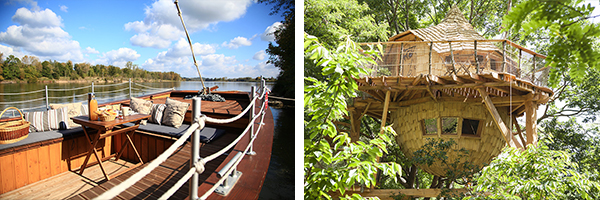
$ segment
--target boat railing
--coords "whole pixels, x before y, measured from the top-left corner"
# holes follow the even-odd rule
[[[132,82],[130,78],[128,82],[102,85],[98,85],[93,82],[89,85],[75,88],[50,88],[46,85],[44,89],[24,92],[6,93],[0,93],[0,110],[4,109],[4,107],[14,106],[23,111],[44,110],[48,110],[51,103],[79,102],[80,101],[87,105],[87,94],[91,92],[96,94],[96,98],[99,103],[103,103],[121,98],[131,97],[153,93],[158,93],[173,90],[175,88],[160,88],[152,87],[138,83]],[[20,115],[14,110],[9,110],[5,115],[10,117],[14,117]],[[7,98],[15,99],[17,100],[3,101]],[[129,89],[129,93],[124,92]],[[12,96],[21,96],[16,98]],[[34,105],[41,105],[39,106],[32,106]]]
[[[225,181],[229,174],[235,173],[237,165],[241,162],[245,155],[253,155],[257,154],[252,150],[253,143],[262,126],[268,103],[268,95],[269,91],[265,86],[265,81],[262,79],[259,92],[255,92],[255,88],[253,85],[250,92],[251,102],[241,114],[228,119],[217,119],[209,117],[200,113],[201,103],[201,99],[197,97],[192,100],[192,111],[193,121],[191,125],[182,135],[179,139],[172,144],[169,148],[138,172],[119,184],[118,184],[94,199],[112,199],[143,178],[162,163],[192,136],[191,145],[191,150],[190,168],[181,179],[180,179],[158,199],[167,199],[177,191],[187,181],[191,179],[189,189],[190,199],[206,199]],[[206,122],[222,124],[234,122],[246,114],[251,109],[249,124],[241,134],[233,141],[225,147],[213,154],[202,159],[199,154],[200,140],[200,130],[203,129]],[[223,167],[220,178],[213,186],[200,197],[198,197],[198,176],[204,172],[204,165],[227,152],[237,144],[249,131],[250,133],[250,142],[240,156],[236,156],[226,165],[230,167]],[[254,127],[255,121],[260,118],[259,126],[255,132]],[[254,109],[259,101],[261,108],[257,114]]]

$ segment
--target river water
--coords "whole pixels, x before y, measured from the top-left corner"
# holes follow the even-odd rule
[[[293,181],[294,173],[294,110],[290,108],[277,109],[270,107],[275,121],[275,128],[271,159],[268,172],[258,199],[294,199],[294,185]],[[0,110],[4,110],[7,107],[14,106],[25,111],[44,110],[46,103],[46,93],[45,89],[46,85],[48,89],[48,104],[57,103],[83,102],[87,101],[87,93],[92,91],[91,83],[50,83],[44,84],[38,83],[28,84],[0,84]],[[131,91],[132,96],[136,96],[153,93],[170,88],[174,88],[177,90],[199,90],[201,83],[197,81],[185,81],[183,82],[161,82],[132,84]],[[95,84],[93,88],[99,103],[128,98],[130,91],[128,82],[120,84]],[[219,86],[218,91],[226,91],[230,90],[245,91],[250,91],[251,86],[258,88],[259,83],[249,82],[231,82],[207,81],[204,85],[208,87]],[[10,95],[16,93],[31,92],[38,91],[32,93],[16,95]],[[266,85],[269,89],[273,87],[273,83],[267,83]],[[18,113],[6,113],[4,117],[14,114],[18,115]],[[79,88],[81,89],[71,90],[74,88]]]

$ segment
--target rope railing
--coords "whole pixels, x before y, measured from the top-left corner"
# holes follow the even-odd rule
[[[268,94],[268,90],[264,89],[264,84],[261,84],[263,93],[260,98],[256,95],[252,98],[251,102],[242,113],[228,119],[216,119],[208,117],[205,115],[200,115],[199,99],[194,99],[193,104],[192,116],[195,116],[191,126],[185,131],[183,135],[164,152],[154,160],[141,170],[126,180],[95,198],[96,199],[112,199],[148,174],[163,162],[178,148],[195,132],[199,135],[199,130],[203,128],[206,122],[217,123],[230,123],[239,119],[248,112],[251,108],[255,107],[257,100],[261,99]],[[173,194],[188,180],[193,177],[196,173],[201,174],[204,170],[204,164],[211,161],[227,152],[243,138],[253,127],[254,122],[261,116],[260,125],[257,130],[257,134],[263,125],[266,105],[263,101],[258,115],[251,114],[252,118],[248,125],[240,135],[228,145],[217,152],[204,158],[199,158],[194,165],[190,165],[190,169],[181,179],[158,199],[167,199]],[[200,199],[205,199],[215,190],[217,186],[221,184],[227,176],[223,176],[210,190],[203,195]],[[244,156],[252,147],[253,141],[256,139],[256,135],[252,135],[250,142],[244,151]],[[243,155],[239,159],[234,161],[233,167],[227,170],[227,174],[232,172],[243,158]],[[197,195],[190,198],[197,198]],[[194,157],[194,152],[191,156]],[[198,105],[196,110],[197,103]]]
[[[134,84],[145,88],[152,89],[164,89],[162,88],[157,88],[144,85],[138,83],[134,83]]]
[[[10,93],[0,93],[1,96],[10,95],[19,95],[28,94],[37,93],[45,91],[45,89],[40,90],[26,92]]]
[[[40,98],[34,99],[19,101],[9,102],[0,102],[0,105],[13,104],[24,103],[36,101],[43,100],[46,98],[44,97]]]
[[[95,87],[107,87],[121,85],[126,84],[129,82],[124,82],[122,83],[111,84],[105,85],[95,85]]]
[[[86,86],[75,88],[70,88],[58,89],[60,88],[53,89],[51,88],[46,90],[49,91],[71,91],[84,89],[89,88],[91,88],[91,85],[87,86]]]
[[[113,90],[98,92],[95,91],[94,93],[97,94],[102,94],[113,93],[123,91],[128,89],[130,89],[126,87],[126,88],[119,89],[117,90]]]

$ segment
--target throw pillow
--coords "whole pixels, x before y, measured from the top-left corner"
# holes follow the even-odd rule
[[[24,118],[31,123],[30,128],[30,132],[38,132],[49,131],[51,130],[49,120],[49,115],[48,111],[39,111],[37,112],[30,112],[24,113]]]
[[[53,110],[48,110],[50,128],[54,130],[61,129],[60,127],[60,123],[62,122],[66,124],[67,123],[69,119],[68,114],[68,108],[66,107],[64,107],[59,109]],[[68,128],[69,127],[65,128],[68,129]]]
[[[130,102],[130,106],[133,111],[143,114],[150,114],[153,103],[150,101],[144,100],[139,98],[131,97]]]
[[[168,98],[166,100],[166,106],[162,120],[162,124],[165,125],[172,126],[176,128],[179,128],[183,122],[185,115],[190,104],[178,101]]]
[[[161,123],[166,105],[164,104],[153,104],[151,115],[148,121],[152,122],[150,123],[155,123],[159,125],[161,125]]]
[[[50,104],[50,109],[58,109],[63,107],[67,107],[68,109],[68,121],[67,126],[70,128],[80,127],[81,125],[74,123],[70,118],[82,115],[85,115],[81,113],[82,107],[82,103],[80,102],[76,102],[78,103],[62,104]]]

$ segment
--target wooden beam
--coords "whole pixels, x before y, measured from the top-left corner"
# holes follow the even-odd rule
[[[456,71],[455,64],[455,60],[452,48],[451,42],[449,42],[449,46],[451,55],[452,68],[454,76],[453,74],[453,78],[455,78],[457,73]]]
[[[523,145],[526,150],[526,142],[523,137],[522,131],[518,123],[516,115],[512,115],[513,123],[517,130],[517,133],[519,137],[521,140],[521,144],[523,144]]]
[[[381,124],[380,134],[383,134],[385,125],[386,125],[387,115],[389,104],[390,98],[390,94],[391,92],[389,90],[387,91],[386,92],[384,104],[384,108],[382,113],[382,117]]]
[[[428,83],[426,86],[427,86],[427,90],[428,92],[431,96],[434,101],[437,102],[436,96],[433,93],[430,87],[431,83],[429,77],[430,76],[426,76],[426,79]]]
[[[476,67],[476,74],[480,74],[479,65],[479,63],[477,59],[477,40],[475,40],[474,43],[474,55]]]
[[[536,122],[537,118],[537,105],[533,102],[531,101],[527,101],[529,102],[525,102],[525,109],[526,127],[526,131],[527,145],[532,144],[536,144],[538,139],[537,132]]]
[[[363,116],[365,115],[369,108],[372,102],[368,102],[368,103],[361,115],[360,114],[359,120],[362,119]]]
[[[350,130],[350,134],[351,142],[355,142],[359,140],[360,134],[360,118],[357,119],[356,115],[355,117],[356,111],[355,109],[355,111],[351,111],[349,112],[350,116],[351,126],[350,124],[351,129]],[[357,129],[358,126],[358,131]]]
[[[511,137],[512,135],[500,116],[496,108],[493,104],[490,98],[483,88],[477,88],[483,100],[486,107],[490,113],[496,125],[500,131],[504,136],[507,145],[514,146],[514,144],[511,145],[511,141],[512,141]]]

